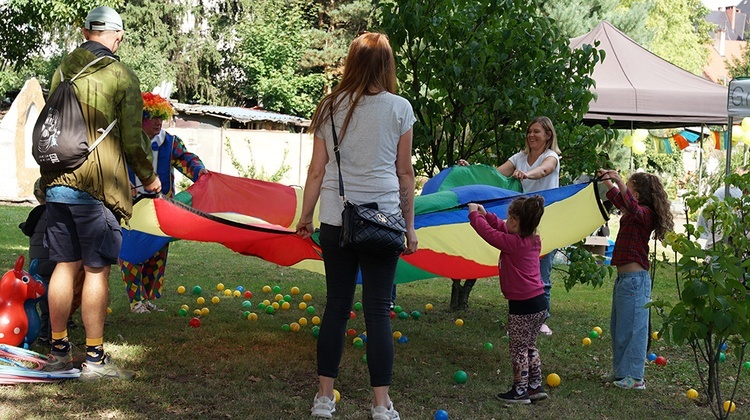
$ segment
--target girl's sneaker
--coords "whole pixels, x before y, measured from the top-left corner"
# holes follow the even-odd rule
[[[383,406],[371,407],[371,416],[373,420],[400,420],[400,416],[398,412],[394,409],[392,401],[390,402],[388,407]]]
[[[321,397],[316,394],[311,411],[312,417],[329,419],[332,418],[332,413],[336,412],[335,405],[335,399],[331,399],[325,396]]]
[[[538,386],[540,387],[534,388],[529,387],[527,392],[528,392],[529,399],[533,402],[540,401],[548,398],[548,394],[545,391],[542,385]]]
[[[497,394],[497,398],[502,401],[506,403],[517,404],[530,404],[531,402],[528,391],[518,395],[516,391],[514,386],[508,392],[504,393]]]
[[[627,389],[646,390],[646,384],[645,380],[641,379],[637,379],[629,377],[627,377],[620,380],[613,382],[613,385],[623,389]]]

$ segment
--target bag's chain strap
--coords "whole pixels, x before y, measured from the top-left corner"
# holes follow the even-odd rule
[[[332,134],[334,145],[334,153],[336,158],[338,169],[339,193],[345,203],[347,201],[345,197],[343,180],[342,175],[340,161],[340,153],[339,144],[336,132],[334,120],[333,115],[333,106],[331,106],[330,116],[332,128]]]

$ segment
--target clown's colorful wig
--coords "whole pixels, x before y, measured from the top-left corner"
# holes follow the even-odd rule
[[[168,100],[156,94],[146,92],[142,93],[143,101],[143,119],[160,118],[163,120],[170,120],[174,115],[174,109]]]

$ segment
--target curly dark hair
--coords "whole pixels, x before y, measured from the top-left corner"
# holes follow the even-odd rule
[[[643,172],[632,174],[629,180],[632,181],[633,188],[638,194],[638,204],[648,207],[654,212],[655,218],[655,222],[654,235],[658,240],[662,240],[667,232],[672,231],[674,227],[673,217],[670,208],[670,202],[666,192],[661,182],[657,176]]]

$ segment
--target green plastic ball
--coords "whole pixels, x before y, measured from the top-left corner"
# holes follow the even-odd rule
[[[184,308],[180,308],[178,312],[179,316],[183,316],[181,317],[187,316],[188,312]]]
[[[267,307],[266,306],[263,302],[259,302],[261,303],[258,303],[257,308],[262,311],[263,310]]]
[[[719,356],[719,361],[721,362],[725,362],[726,360],[726,354],[722,352],[721,352]]]
[[[362,361],[365,363],[367,363],[367,356],[365,353],[362,358]]]
[[[399,312],[400,314],[403,310],[401,306],[397,305],[395,307],[394,305],[393,311],[398,314]]]
[[[463,384],[467,382],[468,377],[465,371],[460,370],[454,373],[453,377],[454,381],[458,384]]]
[[[744,367],[746,370],[750,370],[750,361],[748,361],[744,363]]]
[[[417,320],[421,317],[421,313],[420,312],[415,310],[416,311],[412,311],[411,316],[413,318],[416,320]]]
[[[354,310],[358,311],[362,310],[363,306],[361,302],[356,302],[354,305]]]
[[[244,311],[243,314],[243,318],[246,319],[247,319],[250,313],[250,311]]]
[[[290,302],[292,298],[291,295],[287,294],[285,296],[284,294],[283,300],[286,302]]]
[[[398,318],[401,319],[407,319],[409,318],[409,314],[406,312],[402,312],[398,313]]]
[[[274,314],[275,310],[273,306],[268,306],[265,308],[265,312],[268,314]]]
[[[202,288],[199,286],[197,285],[193,287],[192,292],[195,295],[200,295],[202,292]]]
[[[291,330],[291,328],[289,324],[283,324],[282,326],[282,330],[286,332],[292,331]]]
[[[242,303],[242,307],[245,309],[251,309],[252,305],[252,303],[251,302],[246,300]]]
[[[312,306],[308,306],[306,309],[307,313],[311,315],[315,313],[315,308]]]
[[[280,294],[281,288],[279,285],[275,285],[277,286],[274,286],[272,290],[273,290],[273,292],[278,294],[279,292]]]
[[[317,339],[319,335],[319,330],[320,330],[318,326],[314,326],[311,330],[313,337]]]
[[[599,335],[597,331],[593,330],[592,330],[589,335],[589,337],[593,340],[599,338]]]
[[[489,342],[485,342],[487,343],[484,343],[484,349],[488,350],[492,350],[493,348],[493,344]]]
[[[353,342],[353,346],[358,349],[360,349],[364,347],[364,343],[363,340],[356,340]]]

